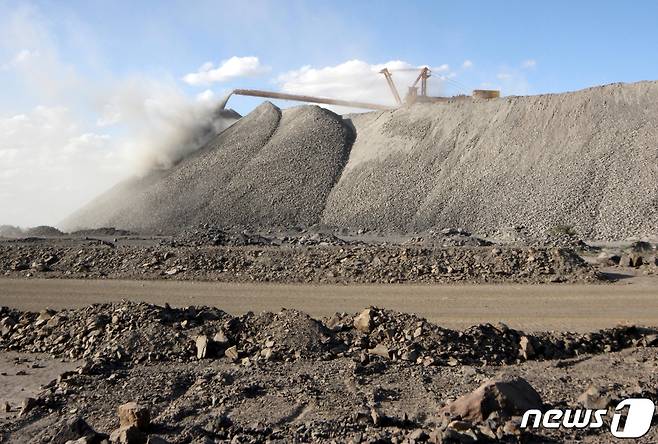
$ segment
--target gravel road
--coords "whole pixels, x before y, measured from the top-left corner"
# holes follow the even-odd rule
[[[503,321],[512,327],[528,331],[555,330],[589,331],[622,323],[658,326],[658,277],[625,278],[616,284],[600,285],[363,285],[339,286],[241,284],[177,281],[164,281],[0,279],[0,304],[26,310],[83,306],[92,303],[117,301],[123,298],[161,304],[167,302],[174,306],[199,305],[213,305],[235,315],[251,311],[275,311],[282,307],[300,309],[314,316],[326,316],[338,311],[355,312],[370,305],[406,312],[413,312],[445,327],[462,328],[479,323]]]

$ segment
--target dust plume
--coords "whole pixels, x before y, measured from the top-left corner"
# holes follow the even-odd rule
[[[173,85],[141,79],[124,82],[113,91],[104,108],[103,117],[97,122],[101,125],[119,124],[125,132],[120,139],[120,150],[125,158],[133,174],[143,175],[152,170],[169,168],[205,144],[214,136],[228,127],[240,116],[236,112],[218,109],[220,101],[209,90],[192,100]]]

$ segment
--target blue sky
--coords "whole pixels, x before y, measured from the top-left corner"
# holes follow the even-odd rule
[[[217,91],[240,86],[272,88],[273,77],[308,64],[314,67],[333,66],[355,58],[374,64],[400,59],[415,65],[438,66],[446,63],[455,68],[470,59],[475,67],[457,78],[461,84],[473,88],[485,83],[503,87],[503,94],[557,92],[617,81],[628,82],[658,77],[658,65],[653,56],[658,46],[658,2],[553,1],[549,2],[505,1],[444,2],[440,1],[256,1],[166,2],[53,1],[33,3],[34,15],[44,22],[64,63],[72,64],[83,75],[120,77],[135,74],[179,78],[209,60],[216,63],[234,56],[257,56],[263,64],[271,67],[270,75],[252,79],[239,79],[210,87]],[[6,16],[27,3],[5,1],[0,8],[0,15]],[[19,87],[12,96],[19,108],[38,98],[26,97]],[[521,70],[520,65],[527,60],[533,60],[537,63],[533,70]],[[496,77],[503,73],[515,77],[516,81],[506,84]],[[241,106],[239,99],[236,108],[245,113],[256,99],[246,99],[248,106]],[[3,48],[4,60],[12,58],[11,48]],[[189,94],[199,93],[198,88],[184,86]]]
[[[228,90],[239,87],[266,89],[390,103],[392,99],[378,71],[382,67],[432,67],[434,74],[429,86],[432,94],[468,93],[473,88],[501,88],[503,95],[562,92],[612,82],[629,82],[658,79],[658,65],[655,56],[658,45],[658,2],[566,1],[537,2],[533,1],[274,1],[0,1],[0,151],[0,223],[24,224],[53,223],[121,178],[136,173],[134,153],[146,149],[150,155],[172,141],[179,130],[193,124],[193,118],[201,118]],[[229,105],[244,114],[259,103],[260,99],[233,97]],[[402,92],[413,74],[393,74]]]

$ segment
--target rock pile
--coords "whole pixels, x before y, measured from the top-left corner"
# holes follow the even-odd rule
[[[485,235],[509,226],[524,226],[532,237],[541,237],[559,227],[571,227],[585,238],[621,240],[633,237],[655,236],[658,225],[656,155],[658,82],[643,82],[630,85],[616,84],[563,94],[424,104],[383,112],[351,116],[349,123],[327,110],[309,105],[282,111],[266,102],[174,167],[120,184],[63,222],[64,228],[94,228],[104,226],[169,233],[204,222],[224,226],[308,226],[319,223],[342,227],[374,229],[390,232],[407,232],[457,225]]]
[[[170,240],[162,240],[162,245],[191,246],[250,246],[290,246],[294,247],[307,246],[317,246],[321,247],[351,245],[366,245],[361,240],[345,240],[330,233],[300,229],[289,229],[281,228],[282,233],[274,233],[273,229],[267,230],[263,235],[254,233],[247,229],[241,230],[234,228],[227,230],[207,224],[202,224],[196,227],[184,229]]]
[[[584,238],[619,240],[635,237],[655,236],[658,225],[658,172],[654,167],[658,155],[655,141],[658,136],[658,82],[642,82],[630,85],[614,84],[570,93],[506,98],[487,101],[458,101],[401,108],[393,112],[356,115],[351,117],[357,136],[343,174],[327,199],[322,222],[331,225],[405,231],[422,230],[434,227],[462,227],[484,235],[511,226],[523,226],[532,237],[540,237],[560,227],[570,227]]]
[[[560,359],[587,353],[598,353],[614,351],[637,345],[658,345],[658,336],[634,327],[619,327],[586,334],[556,333],[537,333],[530,335],[510,328],[503,324],[483,324],[471,327],[463,331],[456,331],[442,328],[414,315],[370,308],[361,313],[350,323],[351,315],[337,315],[327,320],[327,324],[344,343],[352,346],[351,352],[360,353],[361,359],[366,360],[374,355],[392,361],[404,361],[417,364],[457,366],[463,364],[478,365],[511,363],[531,359]]]
[[[26,276],[45,274],[49,277],[166,279],[193,279],[231,281],[340,283],[468,282],[584,282],[597,281],[599,274],[571,250],[555,248],[501,247],[454,247],[426,248],[418,246],[347,245],[323,236],[311,236],[307,239],[297,238],[298,243],[317,242],[315,246],[298,245],[291,248],[262,245],[268,241],[260,236],[225,236],[224,232],[213,232],[213,241],[230,245],[245,244],[241,247],[185,246],[168,243],[153,246],[121,245],[91,241],[69,246],[54,244],[40,245],[33,243],[0,243],[0,274]]]
[[[586,334],[556,333],[526,334],[503,325],[481,324],[459,332],[442,328],[414,315],[373,308],[369,308],[357,315],[339,314],[325,320],[315,320],[303,313],[293,310],[255,315],[251,312],[235,318],[216,308],[204,307],[170,308],[143,303],[121,302],[122,303],[92,305],[82,309],[59,311],[45,310],[40,313],[21,312],[5,308],[0,309],[0,350],[7,350],[48,353],[55,357],[87,360],[89,369],[122,364],[134,365],[145,362],[185,362],[197,359],[224,359],[244,365],[301,360],[329,360],[350,357],[357,362],[381,361],[386,364],[441,366],[508,364],[521,361],[566,358],[588,353],[592,354],[615,351],[634,346],[655,346],[658,342],[658,334],[633,327],[619,327]]]
[[[175,235],[174,239],[170,242],[162,242],[167,244],[179,245],[206,246],[210,245],[219,246],[272,245],[272,240],[257,234],[252,234],[247,231],[239,232],[229,231],[207,224],[202,224],[196,227],[184,229]]]
[[[430,230],[425,234],[412,238],[405,243],[410,244],[416,244],[428,247],[479,247],[492,245],[492,242],[477,237],[462,228],[446,228],[441,230]]]
[[[107,226],[142,231],[174,233],[183,228],[205,223],[227,227],[238,225],[257,226],[308,226],[318,222],[327,196],[338,179],[347,160],[353,136],[351,128],[336,114],[316,106],[303,106],[282,111],[267,101],[220,134],[203,148],[195,152],[167,171],[156,171],[145,177],[121,183],[62,223],[64,227],[71,229]]]
[[[0,310],[0,330],[4,349],[47,353],[72,360],[85,359],[96,363],[129,361],[135,363],[146,361],[155,361],[185,359],[193,355],[193,345],[189,343],[189,338],[183,333],[184,329],[211,319],[221,319],[226,316],[222,311],[210,308],[179,310],[145,304],[126,303],[116,304],[100,304],[77,310],[65,310],[58,312],[46,310],[39,313],[19,312],[4,308]]]

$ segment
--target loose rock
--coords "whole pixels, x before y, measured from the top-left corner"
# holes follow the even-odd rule
[[[140,430],[146,430],[150,424],[150,414],[147,408],[135,402],[129,402],[118,406],[117,411],[121,427],[126,427],[133,426]]]
[[[503,417],[509,417],[520,414],[530,409],[542,409],[542,399],[536,391],[525,379],[518,377],[510,377],[485,382],[476,390],[459,398],[445,407],[441,413],[448,412],[451,416],[474,422],[483,422],[494,412]]]

